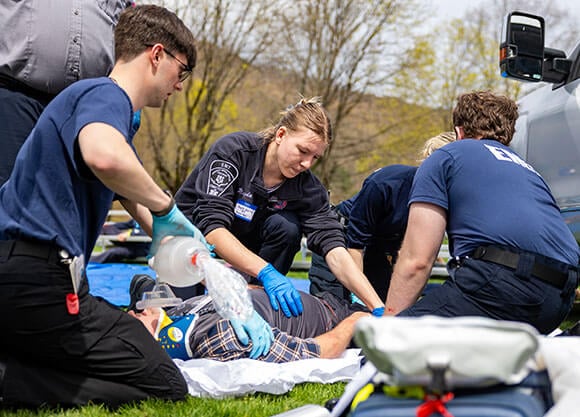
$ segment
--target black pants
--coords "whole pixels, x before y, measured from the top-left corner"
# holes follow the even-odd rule
[[[241,236],[236,236],[246,247],[274,266],[281,274],[286,275],[291,268],[295,255],[300,249],[300,244],[302,236],[302,232],[298,216],[292,212],[281,211],[266,218],[256,232]]]
[[[385,248],[381,246],[370,246],[365,249],[363,259],[363,272],[381,299],[385,301],[393,269],[394,262],[387,254]],[[338,297],[346,300],[350,300],[350,292],[341,284],[330,270],[323,257],[313,253],[312,258],[311,267],[309,271],[310,289],[311,294],[316,295],[325,291],[329,292]]]
[[[568,273],[568,278],[563,288],[559,288],[531,276],[525,277],[517,276],[514,270],[494,263],[476,259],[466,259],[459,268],[450,269],[450,277],[440,286],[430,291],[416,303],[399,314],[399,316],[412,317],[431,315],[446,317],[469,316],[482,316],[494,319],[525,322],[535,327],[543,334],[548,334],[560,325],[572,308],[575,290],[578,284],[578,272],[571,269]]]
[[[61,264],[56,247],[46,259],[0,253],[0,358],[6,366],[2,396],[5,404],[14,406],[37,407],[42,405],[67,407],[86,404],[90,402],[114,406],[151,397],[176,400],[185,398],[187,386],[178,368],[139,321],[107,303],[88,294],[86,277],[79,291],[80,310],[78,315],[69,315],[65,302],[66,294],[73,290],[68,266]]]

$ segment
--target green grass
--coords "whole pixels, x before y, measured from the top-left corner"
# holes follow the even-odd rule
[[[339,397],[344,389],[345,383],[325,384],[319,384],[307,383],[298,385],[291,391],[284,395],[257,394],[241,397],[216,400],[190,397],[182,402],[168,402],[156,400],[147,400],[134,405],[127,405],[115,410],[109,410],[101,406],[88,406],[64,411],[54,410],[41,410],[37,411],[19,410],[13,412],[0,410],[0,417],[46,417],[50,416],[67,417],[104,417],[108,416],[129,417],[150,417],[154,416],[195,417],[266,417],[296,408],[306,404],[315,404],[324,405],[328,399]]]

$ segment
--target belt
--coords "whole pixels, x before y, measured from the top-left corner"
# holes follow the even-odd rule
[[[480,246],[474,252],[471,256],[471,258],[487,261],[511,268],[515,270],[518,266],[520,259],[520,254],[503,249],[491,246],[486,247]],[[563,289],[568,280],[568,272],[561,271],[542,263],[535,261],[531,269],[531,275],[545,282],[555,286],[560,289]],[[569,266],[569,270],[574,267]]]
[[[58,261],[70,258],[70,256],[67,251],[51,243],[47,242],[22,240],[8,240],[6,241],[0,241],[0,258],[6,259],[11,256],[26,256],[33,257],[49,261]]]

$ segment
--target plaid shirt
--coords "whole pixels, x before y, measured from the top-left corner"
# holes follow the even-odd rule
[[[200,339],[196,346],[191,346],[193,354],[193,358],[205,358],[223,361],[227,361],[242,358],[248,358],[252,347],[252,341],[246,347],[240,343],[229,321],[224,319],[219,319],[215,325]],[[269,352],[266,356],[259,357],[259,360],[270,362],[280,363],[304,359],[320,357],[320,346],[314,339],[310,338],[305,339],[292,336],[274,327],[272,329],[275,337]]]

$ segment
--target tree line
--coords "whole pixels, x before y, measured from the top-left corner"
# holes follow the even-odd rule
[[[424,140],[442,131],[451,129],[451,110],[457,94],[475,89],[493,89],[517,99],[525,88],[524,84],[500,78],[497,57],[502,16],[508,11],[520,10],[543,15],[548,28],[547,43],[556,38],[560,47],[569,46],[578,38],[578,30],[570,14],[553,2],[539,0],[499,1],[489,0],[469,10],[463,18],[427,24],[436,4],[418,0],[160,0],[149,2],[168,6],[185,21],[195,34],[199,58],[193,76],[184,83],[184,93],[173,96],[159,109],[145,109],[136,143],[147,169],[169,190],[176,191],[214,140],[226,133],[237,130],[258,131],[276,122],[280,110],[304,97],[319,96],[329,111],[333,122],[334,140],[313,169],[330,191],[333,202],[348,197],[357,191],[363,178],[375,169],[391,163],[417,164],[417,150]]]

